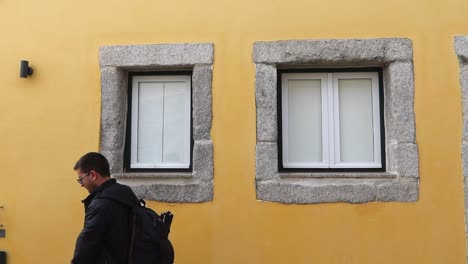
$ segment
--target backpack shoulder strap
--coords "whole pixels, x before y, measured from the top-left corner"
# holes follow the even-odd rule
[[[138,205],[132,204],[130,202],[126,202],[107,196],[98,196],[100,197],[96,197],[96,199],[104,199],[108,200],[113,201],[127,208],[131,209],[138,206]],[[139,205],[145,207],[144,206],[146,205],[146,202],[142,199],[139,200],[140,204]]]
[[[131,264],[133,263],[134,247],[135,235],[136,231],[136,212],[134,209],[138,206],[134,205],[129,204],[131,203],[126,203],[122,201],[106,196],[101,196],[96,199],[106,199],[114,202],[128,209],[129,209],[129,216],[130,238],[130,243],[129,248],[128,263]],[[140,206],[145,205],[144,201],[140,199]]]

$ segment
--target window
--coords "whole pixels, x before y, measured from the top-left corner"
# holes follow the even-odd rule
[[[462,168],[464,179],[464,196],[466,201],[468,201],[468,137],[468,70],[468,36],[456,36],[454,40],[454,46],[457,57],[459,62],[460,70],[460,79],[462,100],[463,120],[462,142],[461,146],[462,154]],[[465,226],[468,227],[468,203],[465,202]]]
[[[256,128],[256,199],[267,201],[300,204],[338,202],[361,203],[375,201],[387,202],[391,201],[408,202],[417,201],[419,196],[419,154],[415,135],[413,50],[411,40],[402,38],[379,38],[371,39],[284,40],[255,42],[253,48],[253,60],[255,64]]]
[[[280,149],[280,170],[301,169],[383,169],[383,164],[381,151],[383,142],[382,137],[383,132],[381,118],[382,110],[380,106],[380,72],[376,71],[360,72],[326,72],[322,71],[318,72],[300,72],[280,71],[281,79],[281,86],[279,91],[281,112],[280,121],[281,126]]]
[[[176,43],[170,44],[127,45],[104,46],[99,49],[99,61],[101,69],[101,122],[99,150],[109,159],[111,173],[118,181],[131,187],[137,196],[142,199],[167,202],[196,203],[213,200],[213,144],[210,133],[212,120],[212,70],[214,59],[214,45],[210,43]]]
[[[129,169],[190,169],[191,137],[191,75],[155,75],[143,76],[133,75],[131,79],[131,101],[129,100],[131,106],[130,149],[130,163]]]

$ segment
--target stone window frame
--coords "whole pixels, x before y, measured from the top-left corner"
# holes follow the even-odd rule
[[[125,45],[103,46],[99,48],[99,60],[101,71],[101,116],[100,139],[100,152],[108,158],[111,168],[112,177],[131,187],[139,198],[165,202],[190,203],[211,201],[213,197],[213,144],[210,133],[212,118],[212,70],[214,54],[214,43],[178,43],[173,44]],[[128,72],[160,71],[178,71],[180,70],[192,70],[192,130],[193,150],[192,172],[124,172],[124,156],[128,101]]]
[[[256,199],[289,204],[302,204],[336,202],[361,203],[376,201],[389,202],[413,202],[419,200],[419,161],[418,148],[415,137],[414,88],[413,53],[411,40],[403,38],[381,38],[377,39],[350,39],[265,41],[255,42],[253,46],[253,59],[256,70],[255,76],[257,127],[256,160]],[[277,120],[277,68],[320,68],[322,67],[382,67],[384,88],[384,111],[386,158],[386,172],[331,172],[321,173],[303,172],[291,173],[278,171]]]
[[[464,197],[465,219],[465,226],[468,227],[468,36],[455,36],[454,39],[454,48],[458,59],[460,70],[460,82],[461,90],[462,108],[463,128],[461,142],[461,148],[462,166],[464,189]],[[465,231],[466,240],[468,241],[468,233]],[[467,247],[468,250],[468,244]]]

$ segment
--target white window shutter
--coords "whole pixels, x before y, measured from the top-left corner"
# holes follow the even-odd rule
[[[163,102],[164,104],[163,96],[164,90],[163,83],[153,83],[139,83],[136,110],[137,108],[137,135],[136,146],[137,152],[136,159],[137,163],[158,163],[162,162],[162,156],[163,120]]]
[[[382,167],[381,160],[380,109],[379,102],[379,81],[377,72],[335,72],[331,73],[282,73],[282,99],[282,160],[284,168],[378,168]]]
[[[132,110],[131,145],[131,157],[130,168],[157,168],[170,169],[189,168],[190,164],[191,137],[191,76],[173,75],[157,75],[153,76],[133,76],[132,87]]]

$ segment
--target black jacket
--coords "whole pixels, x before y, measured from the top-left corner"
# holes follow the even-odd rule
[[[129,207],[123,206],[119,201],[125,204],[131,204],[138,205],[139,203],[137,198],[131,189],[127,186],[117,183],[115,179],[110,179],[100,186],[83,201],[85,209],[85,218],[84,227],[77,239],[74,255],[71,264],[128,264],[128,255],[130,231],[129,222]]]

